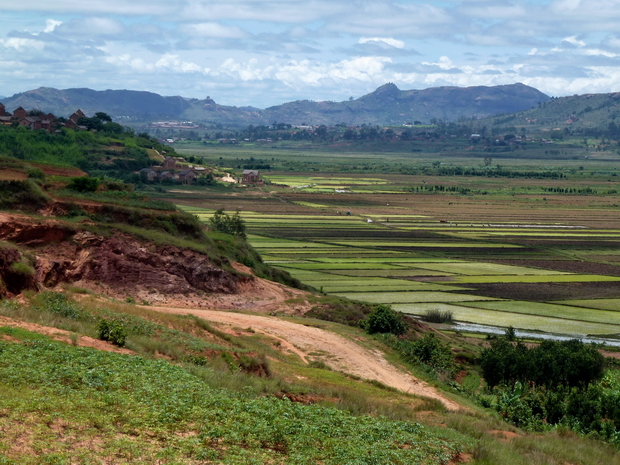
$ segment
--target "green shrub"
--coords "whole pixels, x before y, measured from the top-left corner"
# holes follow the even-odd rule
[[[388,305],[381,304],[374,307],[373,310],[363,324],[364,329],[370,334],[381,333],[390,333],[395,335],[399,335],[403,334],[407,331],[407,327],[403,321],[401,313],[394,310]]]
[[[241,219],[239,211],[236,212],[231,216],[225,213],[223,209],[218,209],[210,220],[210,225],[213,230],[227,234],[244,238],[246,237],[245,228],[245,222]]]
[[[428,309],[421,317],[421,319],[428,322],[437,323],[453,323],[453,312],[448,310],[446,311],[442,311],[438,309]]]
[[[40,293],[37,299],[42,304],[38,307],[46,311],[57,314],[64,317],[75,319],[80,319],[85,317],[85,313],[83,309],[67,298],[67,297],[64,293],[48,291]]]
[[[34,275],[36,273],[35,272],[34,268],[27,264],[23,262],[15,262],[11,264],[10,269],[12,272],[25,276],[29,277]]]
[[[28,177],[28,178],[37,179],[41,179],[41,180],[45,178],[44,172],[39,168],[30,168],[26,170]]]
[[[452,351],[449,346],[443,344],[435,334],[431,332],[421,339],[416,341],[411,341],[396,337],[391,334],[382,334],[377,338],[394,349],[408,362],[414,364],[421,363],[439,372],[442,372],[452,377],[456,374],[457,368]]]
[[[51,199],[45,194],[39,185],[29,179],[24,181],[0,181],[0,208],[5,209],[30,210],[37,210],[43,208]]]
[[[100,180],[96,178],[91,178],[86,176],[84,177],[73,177],[67,186],[67,188],[78,192],[94,192],[99,188]]]
[[[115,320],[108,320],[102,319],[99,323],[98,327],[98,331],[99,339],[111,342],[115,345],[121,347],[125,345],[127,334],[125,327],[119,322]]]

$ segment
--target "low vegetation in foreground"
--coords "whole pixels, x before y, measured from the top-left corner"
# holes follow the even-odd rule
[[[581,438],[566,427],[548,428],[533,439],[528,433],[509,426],[489,410],[484,411],[462,397],[466,411],[448,412],[437,402],[427,402],[375,383],[370,383],[330,370],[321,362],[308,365],[280,351],[277,342],[248,328],[229,334],[196,317],[163,314],[129,303],[106,301],[83,294],[79,288],[60,293],[27,294],[27,303],[1,302],[0,314],[28,322],[64,329],[69,336],[65,343],[15,326],[0,326],[0,426],[4,433],[0,445],[0,461],[7,464],[72,463],[281,463],[445,464],[463,461],[475,464],[544,464],[551,463],[610,464],[619,459],[620,452],[602,442]],[[430,365],[426,375],[445,372],[450,367],[435,364],[441,360],[455,363],[448,346],[431,332],[414,344],[381,332],[374,340],[403,354],[410,350],[406,363],[415,369],[423,360]],[[111,341],[132,353],[116,353],[80,346],[85,336],[108,339],[101,329],[122,328],[123,341]]]

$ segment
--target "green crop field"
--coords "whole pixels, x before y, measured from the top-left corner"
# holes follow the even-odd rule
[[[371,292],[382,293],[390,293],[394,291],[414,291],[414,293],[408,293],[415,295],[421,291],[462,291],[469,290],[466,288],[453,286],[439,285],[427,283],[410,283],[404,282],[385,285],[375,285],[371,284],[367,285],[349,285],[349,282],[339,282],[335,286],[325,285],[322,291],[330,293],[341,293],[345,292],[351,294],[357,292],[362,292],[367,293]],[[309,284],[314,285],[310,282]]]
[[[478,302],[469,305],[478,308],[517,313],[542,316],[560,319],[569,319],[587,322],[602,323],[614,325],[620,325],[620,312],[601,310],[579,307],[572,307],[564,305],[534,302],[518,301],[500,301],[498,302]]]
[[[336,293],[336,295],[352,299],[374,303],[410,303],[425,302],[434,303],[463,302],[497,300],[493,298],[473,295],[437,291],[433,292],[423,291],[418,292],[386,292],[382,293],[374,292],[342,293]]]
[[[323,292],[359,300],[418,309],[455,303],[455,318],[484,323],[554,331],[554,319],[563,331],[579,334],[577,319],[585,318],[579,309],[598,311],[585,319],[582,332],[615,333],[602,328],[607,315],[599,311],[620,309],[620,269],[612,268],[620,240],[620,223],[617,216],[618,195],[562,195],[546,190],[552,186],[605,189],[616,189],[611,177],[616,167],[607,167],[606,176],[580,166],[586,163],[567,160],[560,168],[532,159],[502,158],[500,165],[533,172],[562,171],[563,179],[538,179],[533,175],[519,178],[433,175],[435,157],[430,154],[383,153],[384,166],[411,167],[414,160],[425,167],[412,175],[372,171],[369,153],[276,153],[273,158],[311,166],[311,171],[275,171],[264,174],[273,184],[258,188],[232,190],[236,196],[222,195],[215,205],[226,204],[230,212],[239,209],[246,224],[249,241],[263,256],[264,260]],[[214,202],[201,202],[194,196],[184,208],[208,224]],[[470,155],[443,158],[441,167],[460,166],[480,167]],[[562,299],[564,314],[555,318],[550,302]],[[591,299],[597,288],[605,289],[605,299]],[[464,194],[448,188],[472,190]],[[513,323],[502,323],[510,313]]]
[[[453,276],[449,273],[445,273],[436,271],[428,271],[424,269],[402,269],[398,270],[330,270],[330,273],[344,275],[354,277],[390,277],[397,278],[404,277],[427,276],[434,276],[438,277],[443,276]]]
[[[535,283],[568,283],[591,282],[615,282],[620,281],[620,277],[611,276],[595,275],[557,274],[556,275],[534,276],[527,275],[513,276],[500,276],[496,275],[490,276],[454,276],[449,279],[456,283]]]
[[[570,305],[578,307],[583,307],[587,308],[604,310],[615,311],[620,312],[620,299],[585,299],[580,300],[570,300],[551,302],[563,305]]]
[[[587,322],[519,313],[515,313],[468,307],[461,305],[429,304],[397,304],[392,306],[396,310],[415,315],[422,315],[428,310],[452,311],[455,320],[465,322],[502,327],[512,326],[520,329],[579,336],[580,335],[613,335],[620,334],[620,325]]]
[[[490,263],[478,262],[451,262],[444,264],[432,264],[434,263],[419,265],[425,269],[462,275],[472,276],[505,275],[557,275],[565,273],[540,269]]]
[[[287,266],[291,268],[313,270],[342,270],[351,269],[355,270],[362,269],[375,269],[379,270],[392,269],[403,269],[400,266],[381,263],[307,263],[299,264]]]

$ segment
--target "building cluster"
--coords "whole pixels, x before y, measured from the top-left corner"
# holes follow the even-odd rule
[[[12,126],[16,125],[28,128],[33,130],[37,130],[41,129],[50,132],[60,129],[62,127],[67,127],[73,129],[86,129],[86,127],[79,125],[79,119],[86,115],[79,109],[75,112],[67,119],[57,117],[51,113],[46,114],[42,112],[34,111],[27,111],[21,106],[14,110],[13,113],[7,112],[4,105],[0,102],[0,125]]]
[[[159,182],[163,181],[178,182],[184,184],[192,184],[199,176],[208,174],[208,171],[203,167],[194,167],[190,166],[185,168],[178,169],[182,167],[174,157],[167,156],[161,165],[143,169],[139,172],[146,182]]]

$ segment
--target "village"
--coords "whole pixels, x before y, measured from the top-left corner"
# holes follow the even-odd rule
[[[32,130],[41,130],[49,132],[59,132],[63,127],[75,130],[88,130],[87,126],[80,124],[87,117],[81,109],[76,110],[69,118],[57,117],[51,113],[45,113],[37,109],[29,111],[20,106],[11,113],[7,111],[5,106],[0,102],[0,125],[16,127],[22,127]],[[138,172],[142,182],[155,183],[173,183],[190,184],[199,183],[209,185],[216,181],[211,171],[205,167],[194,165],[188,165],[182,157],[167,156],[160,165],[143,168]],[[263,181],[258,170],[244,170],[241,177],[237,178],[227,175],[217,179],[217,181],[228,183],[238,183],[248,185],[262,185]]]
[[[154,183],[158,182],[163,183],[171,183],[192,184],[196,183],[209,185],[215,183],[216,179],[211,171],[205,167],[192,165],[185,165],[183,157],[177,157],[167,156],[164,160],[161,165],[144,168],[139,171],[140,176],[143,182]],[[264,183],[258,170],[250,170],[248,169],[243,171],[241,178],[235,178],[227,174],[223,177],[217,178],[217,181],[228,183],[239,183],[247,185],[261,185]]]
[[[14,110],[13,113],[7,112],[4,105],[0,102],[0,125],[11,126],[15,125],[35,130],[44,130],[48,132],[52,132],[58,130],[63,127],[74,129],[87,129],[79,124],[79,120],[87,116],[79,109],[71,115],[68,119],[63,117],[57,117],[51,113],[47,114],[39,110],[35,110],[27,111],[21,106]]]

